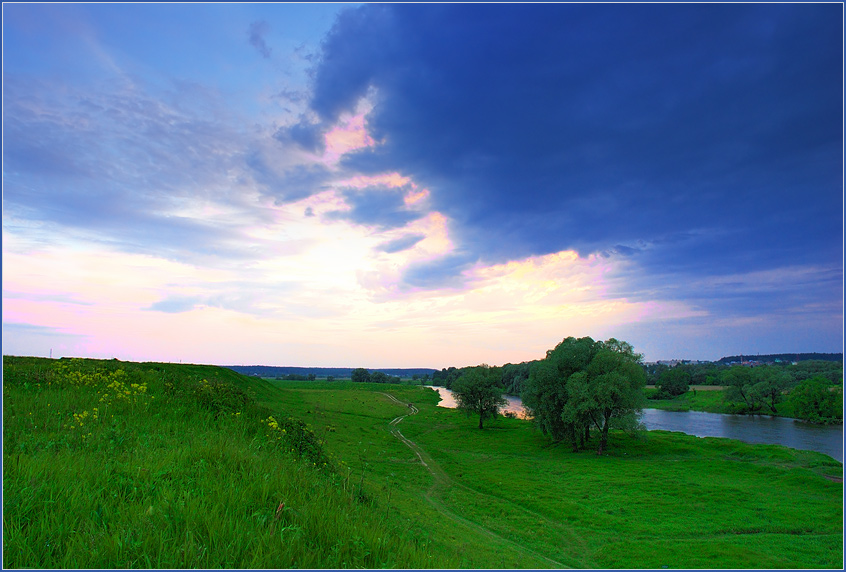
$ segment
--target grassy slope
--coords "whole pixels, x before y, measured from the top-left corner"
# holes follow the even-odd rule
[[[644,442],[613,434],[611,454],[601,457],[550,445],[524,421],[501,418],[483,431],[457,411],[436,407],[436,392],[415,386],[306,382],[266,382],[212,367],[87,361],[72,365],[83,377],[55,371],[57,361],[4,357],[4,567],[252,567],[536,568],[553,567],[838,567],[842,565],[842,485],[824,477],[842,477],[842,465],[821,454],[657,432]],[[126,370],[125,386],[133,399],[100,401],[117,367]],[[289,415],[305,419],[334,459],[325,459],[307,431],[292,437],[297,424],[283,421]],[[231,407],[241,396],[231,385],[252,392],[259,404]],[[289,433],[273,429],[266,419],[271,411]],[[391,432],[392,426],[412,441],[413,450]],[[419,412],[389,399],[383,392],[414,406]],[[84,372],[102,370],[97,379]],[[394,426],[390,421],[408,415]]]
[[[266,401],[277,392],[270,384],[215,367],[163,364],[136,364],[87,360],[63,361],[4,357],[3,408],[3,549],[3,567],[66,568],[178,568],[405,567],[450,566],[453,562],[434,558],[424,542],[361,499],[350,482],[331,470],[332,460],[324,458],[311,435],[277,413],[278,430],[267,421],[272,411],[252,404],[236,386]]]
[[[552,562],[575,567],[768,567],[779,568],[842,566],[842,484],[825,477],[842,478],[842,464],[822,454],[716,439],[701,439],[675,433],[653,432],[642,442],[614,434],[610,455],[599,457],[588,451],[574,454],[565,447],[551,446],[525,422],[502,418],[483,432],[457,411],[437,408],[434,391],[400,386],[359,386],[281,382],[285,406],[326,430],[328,448],[349,464],[354,479],[364,471],[365,480],[382,499],[392,494],[390,508],[431,539],[431,547],[452,554],[457,548],[464,567],[550,567]],[[423,460],[437,469],[434,475],[421,464],[415,453],[388,433],[388,421],[409,411],[373,391],[388,391],[404,402],[412,401],[421,413],[407,417],[396,426],[425,453]]]

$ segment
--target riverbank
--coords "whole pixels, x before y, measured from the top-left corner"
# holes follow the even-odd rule
[[[545,568],[553,562],[576,568],[840,568],[842,559],[842,467],[827,455],[772,445],[751,445],[728,439],[700,438],[678,433],[651,431],[638,440],[614,431],[607,454],[599,457],[591,451],[572,453],[567,445],[551,443],[525,420],[500,417],[480,431],[476,420],[455,410],[437,406],[438,398],[433,390],[407,386],[284,384],[281,402],[301,415],[309,415],[313,426],[334,428],[325,434],[327,448],[349,465],[354,483],[363,475],[366,490],[380,499],[380,506],[408,521],[409,527],[430,540],[432,548],[460,558],[462,568]],[[398,404],[381,393],[388,393],[413,408]]]
[[[701,386],[708,389],[697,388],[693,388],[689,391],[672,399],[648,399],[646,407],[668,411],[697,411],[713,413],[731,413],[724,403],[724,388],[719,386]],[[649,395],[649,390],[647,387],[647,395]]]
[[[647,399],[646,408],[675,412],[682,412],[691,411],[724,414],[779,417],[809,423],[810,421],[797,418],[794,412],[792,404],[786,400],[776,404],[776,413],[766,410],[740,413],[724,401],[725,388],[720,386],[691,386],[691,390],[672,399]],[[655,391],[653,386],[647,386],[647,397]],[[842,422],[831,424],[842,427]]]
[[[648,431],[661,430],[680,432],[700,437],[716,437],[736,439],[749,443],[778,444],[796,449],[816,451],[830,456],[838,461],[843,462],[843,438],[842,425],[820,425],[786,416],[758,415],[743,415],[719,411],[722,402],[721,389],[717,386],[704,386],[712,389],[706,390],[704,395],[698,390],[689,392],[673,400],[649,400],[643,412],[642,422]],[[503,413],[526,419],[526,413],[519,398],[508,395],[508,404]],[[450,389],[432,387],[441,396],[440,407],[455,408],[456,404]],[[664,407],[649,407],[655,403],[664,405]],[[779,404],[781,408],[788,409],[788,404]],[[711,408],[717,411],[704,411]]]

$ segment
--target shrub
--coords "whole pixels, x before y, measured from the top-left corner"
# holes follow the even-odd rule
[[[690,375],[686,372],[679,369],[674,368],[662,372],[656,385],[661,392],[672,397],[670,398],[683,394],[689,390]]]
[[[830,388],[828,380],[820,375],[802,382],[790,392],[788,400],[792,406],[794,414],[799,418],[816,423],[832,423],[841,422],[843,418],[842,407],[842,387]]]

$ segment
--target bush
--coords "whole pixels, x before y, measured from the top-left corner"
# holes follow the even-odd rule
[[[690,376],[686,371],[674,368],[662,372],[656,385],[660,392],[670,396],[670,398],[683,394],[689,390]]]
[[[842,408],[842,387],[829,388],[829,380],[821,376],[816,376],[802,382],[792,390],[788,398],[788,402],[792,406],[794,414],[799,418],[816,423],[833,423],[842,422],[843,417]]]

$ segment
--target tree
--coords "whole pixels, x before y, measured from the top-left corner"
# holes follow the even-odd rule
[[[524,388],[521,396],[524,406],[538,428],[546,435],[557,441],[568,439],[575,443],[577,438],[576,431],[577,427],[571,417],[563,418],[564,409],[568,401],[567,382],[572,375],[585,369],[595,355],[598,348],[597,342],[588,337],[577,339],[569,336],[547,353],[546,358],[531,363],[528,378],[524,383]]]
[[[785,372],[782,368],[778,368],[770,366],[758,367],[753,369],[752,380],[754,384],[751,388],[758,400],[770,410],[772,414],[777,414],[776,405],[782,401],[784,396],[784,391],[791,385],[792,379],[789,373]]]
[[[502,368],[502,384],[506,393],[510,395],[521,395],[525,383],[528,378],[530,369],[530,362],[523,362],[519,364],[505,364]]]
[[[462,376],[451,385],[459,409],[464,411],[466,415],[479,414],[479,429],[483,429],[483,421],[490,418],[494,418],[499,414],[499,409],[507,404],[507,400],[502,397],[502,391],[498,386],[499,376],[496,370],[485,365],[472,368],[467,368]]]
[[[690,375],[685,371],[677,367],[663,371],[660,375],[656,385],[661,392],[671,397],[675,397],[689,391]]]
[[[641,364],[642,356],[634,352],[633,347],[627,343],[613,338],[597,344],[598,349],[586,368],[570,376],[567,385],[569,398],[561,417],[576,425],[576,431],[580,427],[594,425],[600,432],[600,440],[597,453],[601,455],[607,447],[608,433],[611,426],[632,431],[639,427],[639,419],[645,399],[643,389],[646,383],[646,374]]]
[[[379,371],[375,371],[370,374],[370,381],[374,383],[388,383],[390,380],[390,376],[389,376],[383,372]]]
[[[669,366],[662,364],[655,363],[644,366],[647,377],[648,384],[653,385],[657,385],[660,377],[663,372],[669,370]]]
[[[787,401],[792,405],[795,416],[816,423],[830,423],[843,421],[843,394],[842,387],[830,388],[828,378],[819,375],[803,381],[791,391]]]
[[[432,376],[432,384],[436,386],[442,386],[449,389],[457,378],[461,375],[463,370],[460,370],[452,366],[448,368],[444,368],[439,372],[434,372]]]
[[[720,375],[721,383],[727,387],[724,394],[724,400],[729,403],[734,403],[739,408],[739,412],[755,411],[760,407],[759,396],[753,389],[754,383],[752,377],[752,369],[744,366],[735,366],[723,371]]]
[[[356,382],[364,382],[362,383],[370,382],[370,373],[367,369],[363,368],[358,368],[352,371],[351,377],[351,381]]]

